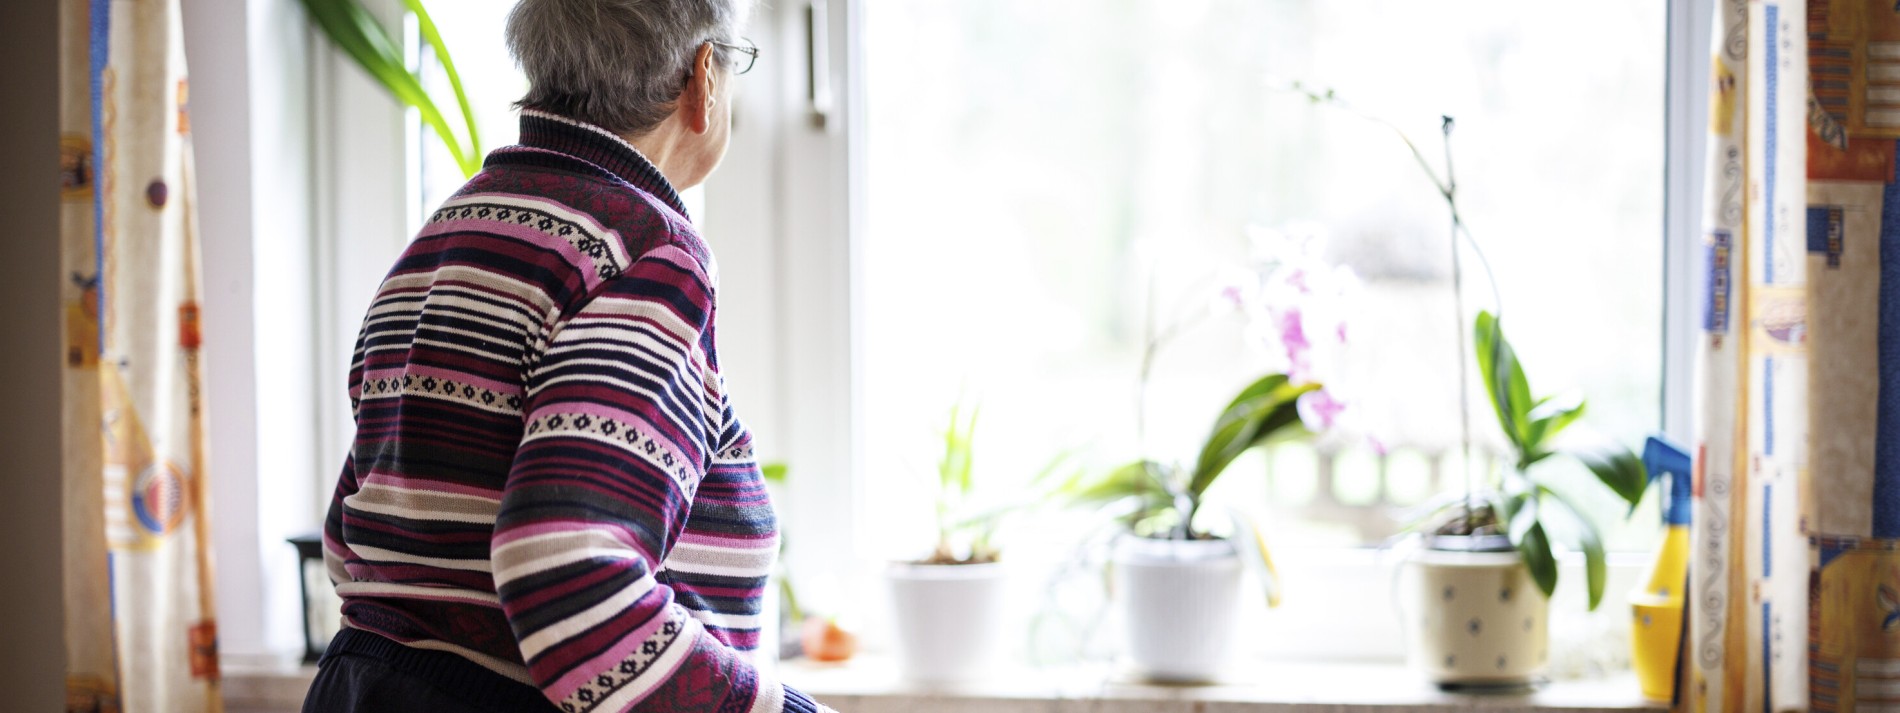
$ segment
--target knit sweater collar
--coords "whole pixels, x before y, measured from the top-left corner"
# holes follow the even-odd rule
[[[688,215],[686,209],[677,191],[656,166],[624,139],[598,126],[537,110],[525,109],[520,112],[520,145],[527,148],[556,152],[583,162],[660,199],[682,216]]]

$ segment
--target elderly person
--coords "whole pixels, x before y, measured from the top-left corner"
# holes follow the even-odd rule
[[[644,711],[734,713],[823,710],[810,699],[765,677],[749,660],[760,636],[762,592],[778,546],[774,516],[745,431],[725,391],[715,351],[715,268],[676,191],[700,184],[719,163],[728,144],[731,79],[749,68],[757,52],[735,35],[749,0],[521,0],[507,23],[507,40],[532,87],[521,103],[521,143],[491,153],[482,172],[436,211],[387,276],[365,319],[348,382],[358,430],[325,523],[324,546],[346,626],[326,652],[304,711]]]

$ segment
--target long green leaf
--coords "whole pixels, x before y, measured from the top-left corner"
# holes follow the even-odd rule
[[[1558,492],[1539,484],[1538,489],[1560,507],[1572,521],[1576,534],[1578,545],[1585,555],[1589,610],[1594,611],[1599,606],[1605,590],[1607,575],[1606,555],[1604,546],[1595,523],[1585,517],[1582,511]]]
[[[1560,402],[1547,398],[1541,400],[1528,412],[1529,424],[1528,442],[1535,445],[1540,449],[1576,421],[1585,413],[1586,404],[1581,398],[1572,398],[1565,402]]]
[[[1481,312],[1476,319],[1474,339],[1480,370],[1485,382],[1485,390],[1498,417],[1501,428],[1520,453],[1532,451],[1540,445],[1529,440],[1528,415],[1533,403],[1524,371],[1502,330],[1501,322],[1488,312]]]
[[[1079,484],[1067,493],[1070,499],[1081,504],[1103,504],[1131,497],[1142,497],[1144,506],[1163,507],[1167,504],[1166,489],[1154,474],[1160,470],[1159,465],[1149,461],[1136,461],[1114,469],[1096,481]]]
[[[1599,480],[1627,503],[1632,514],[1640,503],[1649,482],[1647,471],[1640,457],[1625,448],[1618,447],[1607,452],[1585,453],[1574,454]]]
[[[403,104],[416,108],[424,122],[429,125],[443,142],[466,175],[472,175],[477,161],[454,134],[445,118],[417,77],[407,69],[399,45],[381,23],[356,0],[300,0],[325,35]]]
[[[469,157],[478,161],[482,155],[480,138],[474,115],[452,57],[435,24],[423,4],[422,0],[405,0],[405,5],[417,16],[419,30],[425,41],[430,45],[450,84],[467,127]],[[461,166],[466,175],[472,175],[480,167],[467,164]]]
[[[1534,581],[1546,597],[1552,596],[1556,587],[1558,576],[1557,566],[1548,536],[1542,523],[1533,519],[1521,538],[1513,538],[1522,560],[1529,571]]]
[[[1228,406],[1217,420],[1197,460],[1188,485],[1190,495],[1198,499],[1237,457],[1249,449],[1261,444],[1288,427],[1298,423],[1297,400],[1301,395],[1321,388],[1318,384],[1291,385],[1284,374],[1272,374],[1258,380],[1242,391]]]

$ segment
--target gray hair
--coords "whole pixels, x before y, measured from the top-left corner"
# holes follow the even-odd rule
[[[682,91],[698,47],[708,41],[733,42],[753,0],[520,0],[508,17],[505,30],[507,45],[529,80],[530,90],[516,105],[587,122],[621,135],[641,135],[657,126],[671,113],[673,103]],[[731,50],[715,45],[716,60],[730,63]]]

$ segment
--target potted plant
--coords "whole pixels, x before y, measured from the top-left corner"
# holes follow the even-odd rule
[[[936,466],[935,520],[937,539],[929,556],[915,561],[894,563],[886,573],[892,597],[898,659],[904,676],[916,683],[945,683],[971,680],[984,676],[999,659],[1003,617],[1005,572],[994,535],[1006,515],[1031,501],[986,507],[978,501],[975,474],[975,435],[980,408],[960,402],[953,407],[942,435],[943,448]]]
[[[1469,484],[1462,496],[1438,509],[1423,530],[1423,547],[1408,560],[1411,605],[1406,617],[1412,661],[1436,684],[1449,688],[1524,687],[1538,682],[1548,661],[1548,601],[1559,579],[1552,540],[1565,539],[1584,554],[1589,609],[1594,610],[1603,598],[1606,569],[1603,542],[1592,519],[1567,497],[1532,474],[1532,467],[1560,455],[1581,461],[1601,483],[1634,509],[1648,484],[1643,463],[1633,453],[1619,447],[1585,454],[1555,447],[1556,438],[1584,414],[1584,401],[1534,397],[1524,370],[1503,332],[1501,322],[1486,311],[1478,314],[1473,333],[1480,376],[1510,451],[1510,467],[1499,472],[1487,489]]]
[[[1548,597],[1554,592],[1559,573],[1551,542],[1557,533],[1568,533],[1571,544],[1584,552],[1589,608],[1593,611],[1601,601],[1606,575],[1604,548],[1592,519],[1564,496],[1530,474],[1531,467],[1561,453],[1581,461],[1603,484],[1635,509],[1648,483],[1643,462],[1624,447],[1591,453],[1563,452],[1552,445],[1585,411],[1582,399],[1533,398],[1522,366],[1503,334],[1501,317],[1480,312],[1472,336],[1483,386],[1511,451],[1511,468],[1496,475],[1490,488],[1478,488],[1467,471],[1463,496],[1435,509],[1423,529],[1423,546],[1410,560],[1413,604],[1405,617],[1413,662],[1442,687],[1523,687],[1540,679],[1547,662]],[[1442,179],[1414,140],[1391,122],[1349,106],[1330,89],[1315,89],[1295,81],[1287,88],[1314,103],[1343,110],[1391,131],[1404,145],[1449,210],[1453,295],[1458,328],[1461,439],[1467,470],[1472,461],[1466,361],[1463,246],[1476,255],[1486,272],[1495,304],[1502,301],[1487,259],[1462,219],[1451,158],[1452,116],[1440,117],[1445,159]],[[1566,527],[1547,527],[1561,520]]]
[[[1308,226],[1279,231],[1253,230],[1255,264],[1218,290],[1221,302],[1240,311],[1248,325],[1247,334],[1258,339],[1275,365],[1234,395],[1218,413],[1190,463],[1171,463],[1145,458],[1112,470],[1093,482],[1073,481],[1067,489],[1071,499],[1111,514],[1118,529],[1109,552],[1112,605],[1121,624],[1124,654],[1140,676],[1164,682],[1207,682],[1216,680],[1233,653],[1235,626],[1240,616],[1244,562],[1259,562],[1268,606],[1277,605],[1279,585],[1258,528],[1232,511],[1206,508],[1209,489],[1242,454],[1278,439],[1306,437],[1333,427],[1347,408],[1331,378],[1346,340],[1345,308],[1358,281],[1350,270],[1325,263],[1323,238]],[[1158,353],[1197,321],[1216,313],[1209,308],[1157,331],[1151,308],[1137,386],[1137,448],[1144,452],[1147,396]]]
[[[1240,455],[1275,439],[1303,434],[1298,404],[1303,395],[1321,393],[1318,383],[1294,383],[1285,373],[1262,376],[1242,390],[1221,410],[1191,467],[1176,467],[1147,459],[1124,465],[1097,481],[1073,489],[1072,495],[1078,502],[1103,505],[1115,512],[1124,530],[1112,548],[1112,590],[1129,660],[1146,678],[1170,682],[1206,682],[1215,680],[1232,656],[1235,626],[1242,601],[1243,553],[1261,544],[1250,523],[1238,522],[1224,535],[1204,512],[1207,491]],[[1270,601],[1277,583],[1268,580]],[[1256,550],[1265,562],[1264,547]]]

